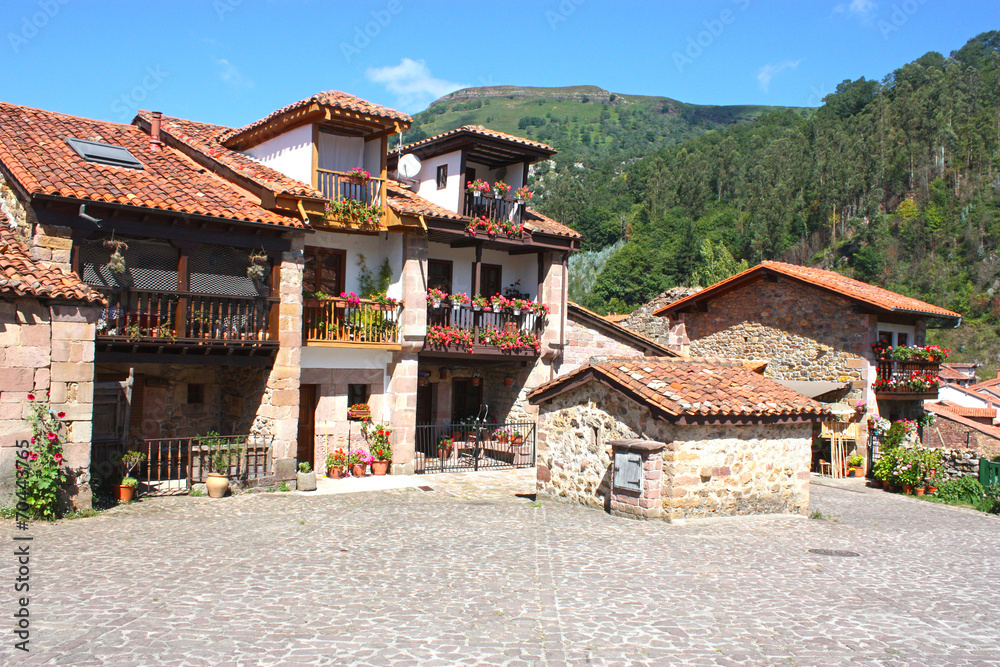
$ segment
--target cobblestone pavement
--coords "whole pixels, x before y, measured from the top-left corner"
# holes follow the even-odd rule
[[[31,654],[16,652],[8,628],[1,628],[0,664],[131,665],[313,665],[317,664],[540,665],[583,664],[1000,665],[1000,519],[854,486],[812,486],[812,507],[833,518],[765,517],[694,521],[681,525],[614,518],[596,510],[513,495],[530,489],[530,476],[492,474],[481,476],[427,476],[428,491],[416,489],[324,496],[281,494],[241,495],[230,499],[156,498],[87,519],[32,526]],[[2,619],[13,630],[12,550],[4,548]],[[808,549],[850,550],[859,557],[816,555]],[[0,532],[9,546],[12,528],[4,523]]]

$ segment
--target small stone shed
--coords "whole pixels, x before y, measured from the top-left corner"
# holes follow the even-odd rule
[[[539,407],[537,487],[540,495],[610,510],[620,510],[623,503],[642,510],[630,514],[668,519],[762,513],[805,513],[808,507],[811,440],[820,422],[829,418],[827,407],[756,373],[737,362],[672,359],[598,360],[536,388],[528,398]],[[642,459],[646,473],[641,492],[623,493],[613,488],[612,445]]]
[[[655,341],[611,321],[573,302],[567,302],[567,316],[565,340],[562,354],[558,363],[556,373],[561,375],[588,364],[591,357],[602,356],[619,358],[630,357],[678,357],[682,355]]]

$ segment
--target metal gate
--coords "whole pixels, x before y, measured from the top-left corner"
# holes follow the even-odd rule
[[[244,483],[270,476],[271,450],[269,441],[259,436],[210,434],[203,436],[150,439],[143,440],[138,449],[146,457],[138,468],[136,476],[139,482],[139,495],[170,495],[187,493],[193,484],[203,482],[214,467],[224,470],[231,480]]]
[[[535,463],[536,445],[536,433],[535,424],[531,422],[508,422],[500,424],[492,424],[480,422],[460,423],[416,426],[416,435],[414,468],[416,473],[454,472],[534,467]]]
[[[94,392],[91,459],[91,485],[107,488],[119,483],[121,477],[120,458],[125,449],[128,434],[133,382],[133,376],[131,372],[127,380],[111,382],[99,382],[94,384]]]

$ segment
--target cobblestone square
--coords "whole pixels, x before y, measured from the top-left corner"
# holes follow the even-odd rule
[[[2,664],[63,665],[503,665],[634,664],[943,665],[1000,665],[1000,518],[863,488],[862,484],[812,485],[811,508],[831,518],[752,517],[669,524],[616,518],[592,509],[548,501],[532,502],[531,471],[426,477],[427,490],[411,488],[341,495],[249,494],[221,500],[189,497],[150,499],[94,517],[31,527],[31,653],[13,650],[15,560],[5,548]],[[858,557],[815,554],[810,549],[851,551]],[[12,546],[13,525],[3,524],[4,540]]]

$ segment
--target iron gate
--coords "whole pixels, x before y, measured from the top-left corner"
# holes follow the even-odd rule
[[[531,422],[508,422],[500,424],[492,424],[480,422],[429,425],[417,425],[416,433],[414,469],[416,473],[457,472],[474,470],[526,468],[535,466],[536,442],[535,424]]]

